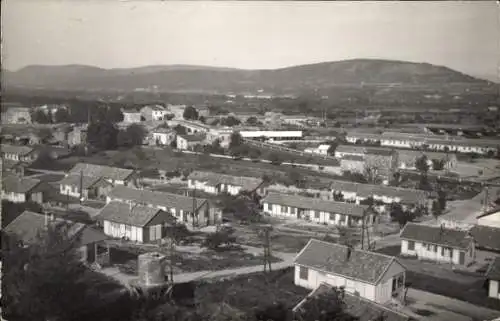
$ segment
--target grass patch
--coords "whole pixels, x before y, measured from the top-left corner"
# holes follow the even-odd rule
[[[306,289],[299,287],[294,284],[294,268],[288,268],[288,269],[266,273],[261,272],[240,276],[219,282],[200,282],[196,291],[196,296],[197,300],[207,303],[220,303],[225,302],[231,306],[246,313],[252,313],[256,307],[268,306],[274,302],[282,302],[287,307],[291,309],[303,299],[310,291]]]
[[[432,316],[436,314],[435,312],[429,310],[423,309],[417,309],[413,310],[415,313],[421,316],[426,317]]]

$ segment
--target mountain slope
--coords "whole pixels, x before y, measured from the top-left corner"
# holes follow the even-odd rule
[[[329,62],[291,67],[272,70],[245,70],[239,69],[183,65],[163,66],[149,66],[136,68],[108,69],[79,65],[57,66],[29,66],[15,72],[6,73],[4,79],[6,86],[41,87],[49,89],[82,89],[133,90],[137,88],[155,88],[166,91],[207,91],[223,93],[232,92],[254,92],[260,89],[275,93],[292,93],[306,90],[325,89],[341,85],[380,84],[427,85],[443,85],[451,83],[463,83],[486,84],[487,82],[444,67],[423,63],[415,63],[399,61],[364,59],[355,59],[335,62]]]

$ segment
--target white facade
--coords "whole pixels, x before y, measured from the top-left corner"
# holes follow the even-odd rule
[[[466,265],[473,261],[474,251],[473,246],[469,249],[465,250],[433,244],[424,244],[421,242],[402,239],[401,244],[401,255],[416,256],[420,259],[424,259],[444,263],[448,263],[458,265]]]
[[[43,196],[42,192],[30,193],[20,193],[8,192],[2,191],[2,200],[6,200],[15,203],[23,203],[29,201],[33,201],[38,203],[42,203],[43,201]]]
[[[492,213],[488,215],[481,217],[477,219],[477,223],[478,225],[487,226],[493,227],[500,228],[500,210],[497,211]]]
[[[136,123],[141,122],[141,113],[139,112],[123,112],[123,116],[124,116],[123,122],[128,123]]]
[[[262,138],[276,140],[298,140],[302,139],[303,135],[303,131],[271,131],[249,130],[242,130],[238,133],[244,138],[254,139],[255,138]]]
[[[171,132],[153,132],[152,135],[152,139],[154,143],[157,143],[161,145],[168,145],[173,141],[175,140],[176,136],[175,132],[173,131]]]
[[[500,282],[497,280],[489,280],[488,289],[488,296],[491,298],[500,299]]]
[[[125,237],[132,241],[140,242],[144,242],[143,237],[143,228],[134,226],[127,225],[119,223],[109,222],[111,221],[104,220],[103,225],[104,234],[108,235],[115,238],[121,238]]]
[[[399,278],[403,278],[402,284],[404,284],[405,270],[400,264],[395,261],[390,266],[377,284],[372,284],[329,272],[301,266],[296,264],[295,267],[295,277],[294,275],[295,284],[313,290],[323,282],[336,287],[344,286],[346,292],[354,294],[359,294],[359,296],[372,301],[383,304],[391,300],[393,293],[400,289],[393,289],[393,280]],[[301,268],[303,273],[305,268],[307,271],[307,278],[303,278],[305,273],[301,274]]]

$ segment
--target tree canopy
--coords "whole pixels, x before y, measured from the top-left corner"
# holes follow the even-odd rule
[[[106,121],[102,122],[98,122],[92,123],[88,126],[87,135],[87,143],[92,146],[98,149],[105,150],[111,150],[116,148],[118,143],[118,135],[119,131],[113,123]]]
[[[189,120],[198,120],[199,116],[198,111],[192,106],[187,106],[184,110],[183,117],[184,119]]]

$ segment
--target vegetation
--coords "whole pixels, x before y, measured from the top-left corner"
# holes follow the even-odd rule
[[[34,202],[16,203],[11,202],[6,200],[2,200],[2,229],[19,216],[22,212],[27,211],[31,211],[37,213],[42,213],[42,208],[40,204]]]
[[[183,117],[184,119],[189,120],[198,120],[199,116],[198,111],[192,106],[187,106],[184,110]]]
[[[229,227],[224,227],[219,230],[213,233],[208,234],[205,239],[202,245],[204,247],[206,247],[212,250],[221,250],[222,245],[228,246],[234,244],[236,241],[236,237],[233,235],[235,231]]]
[[[118,135],[119,131],[114,124],[108,121],[104,120],[104,121],[95,122],[91,123],[88,127],[87,134],[87,143],[93,147],[102,150],[111,150],[115,149],[118,145]]]
[[[141,146],[143,143],[147,135],[146,129],[140,124],[131,124],[124,130],[120,130],[117,136],[117,142],[118,146],[125,147]]]
[[[396,222],[400,225],[401,229],[407,222],[410,222],[414,220],[415,216],[415,214],[410,211],[406,210],[403,210],[402,206],[398,203],[392,203],[391,206],[390,210],[390,214],[391,220]]]

